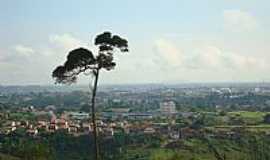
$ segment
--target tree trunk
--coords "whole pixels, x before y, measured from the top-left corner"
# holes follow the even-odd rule
[[[95,77],[95,78],[92,94],[91,104],[92,112],[92,118],[93,128],[94,142],[95,156],[95,160],[99,160],[99,153],[98,138],[98,134],[96,122],[95,107],[95,100],[97,89],[98,80],[99,76],[99,70],[97,70]]]

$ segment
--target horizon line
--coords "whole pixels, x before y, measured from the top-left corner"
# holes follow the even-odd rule
[[[152,82],[142,83],[101,83],[98,85],[103,86],[126,86],[131,85],[129,86],[144,85],[177,85],[198,84],[270,84],[270,81],[259,81],[261,82],[255,81],[207,81],[203,82],[195,81],[193,82],[181,82],[177,83],[169,82],[156,82],[150,83]],[[30,86],[48,86],[63,87],[63,86],[67,87],[84,86],[88,85],[90,84],[80,83],[75,83],[73,84],[0,84],[0,86],[6,87],[19,86],[17,87]]]

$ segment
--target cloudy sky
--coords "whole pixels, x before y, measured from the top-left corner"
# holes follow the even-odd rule
[[[93,44],[93,39],[95,35],[107,30],[129,39],[130,50],[129,54],[116,54],[117,66],[112,72],[102,72],[102,83],[114,84],[131,83],[171,83],[194,82],[255,82],[270,81],[270,17],[270,0],[112,0],[69,0],[0,0],[0,84],[8,85],[21,84],[54,84],[50,74],[56,66],[63,63],[69,50],[83,45],[95,51]],[[82,84],[87,83],[87,77],[81,76],[78,83]]]

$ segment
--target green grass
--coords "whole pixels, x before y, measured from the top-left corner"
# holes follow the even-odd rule
[[[192,138],[194,139],[189,139],[181,141],[181,145],[182,143],[184,147],[176,148],[129,148],[125,153],[125,158],[122,159],[124,160],[138,159],[145,160],[216,160],[214,153],[210,148],[209,150],[209,145],[206,140],[196,139],[198,138]],[[225,155],[227,159],[240,160],[248,159],[248,154],[244,151],[243,147],[238,144],[235,142],[230,140],[218,139],[210,139],[209,141],[220,154],[221,155]]]
[[[267,112],[253,112],[243,111],[240,111],[236,112],[230,112],[229,111],[228,116],[232,118],[232,117],[240,119],[246,124],[250,125],[254,124],[258,124],[263,122],[264,118],[265,115],[269,113]]]
[[[20,159],[15,157],[4,154],[0,153],[0,160],[20,160]]]
[[[260,119],[264,117],[268,112],[256,112],[242,111],[239,111],[235,112],[229,112],[228,114],[231,116],[240,116],[244,118],[258,118]]]

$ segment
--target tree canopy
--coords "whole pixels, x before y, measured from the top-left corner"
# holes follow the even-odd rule
[[[128,41],[125,39],[117,35],[113,35],[109,32],[105,32],[95,37],[94,43],[98,48],[98,54],[94,55],[91,51],[85,48],[78,48],[70,51],[64,64],[59,66],[53,71],[52,76],[55,80],[56,83],[63,83],[68,84],[76,82],[77,77],[80,73],[89,71],[93,74],[96,74],[97,70],[103,69],[108,70],[113,69],[116,65],[113,59],[113,54],[117,48],[121,52],[128,52]]]

